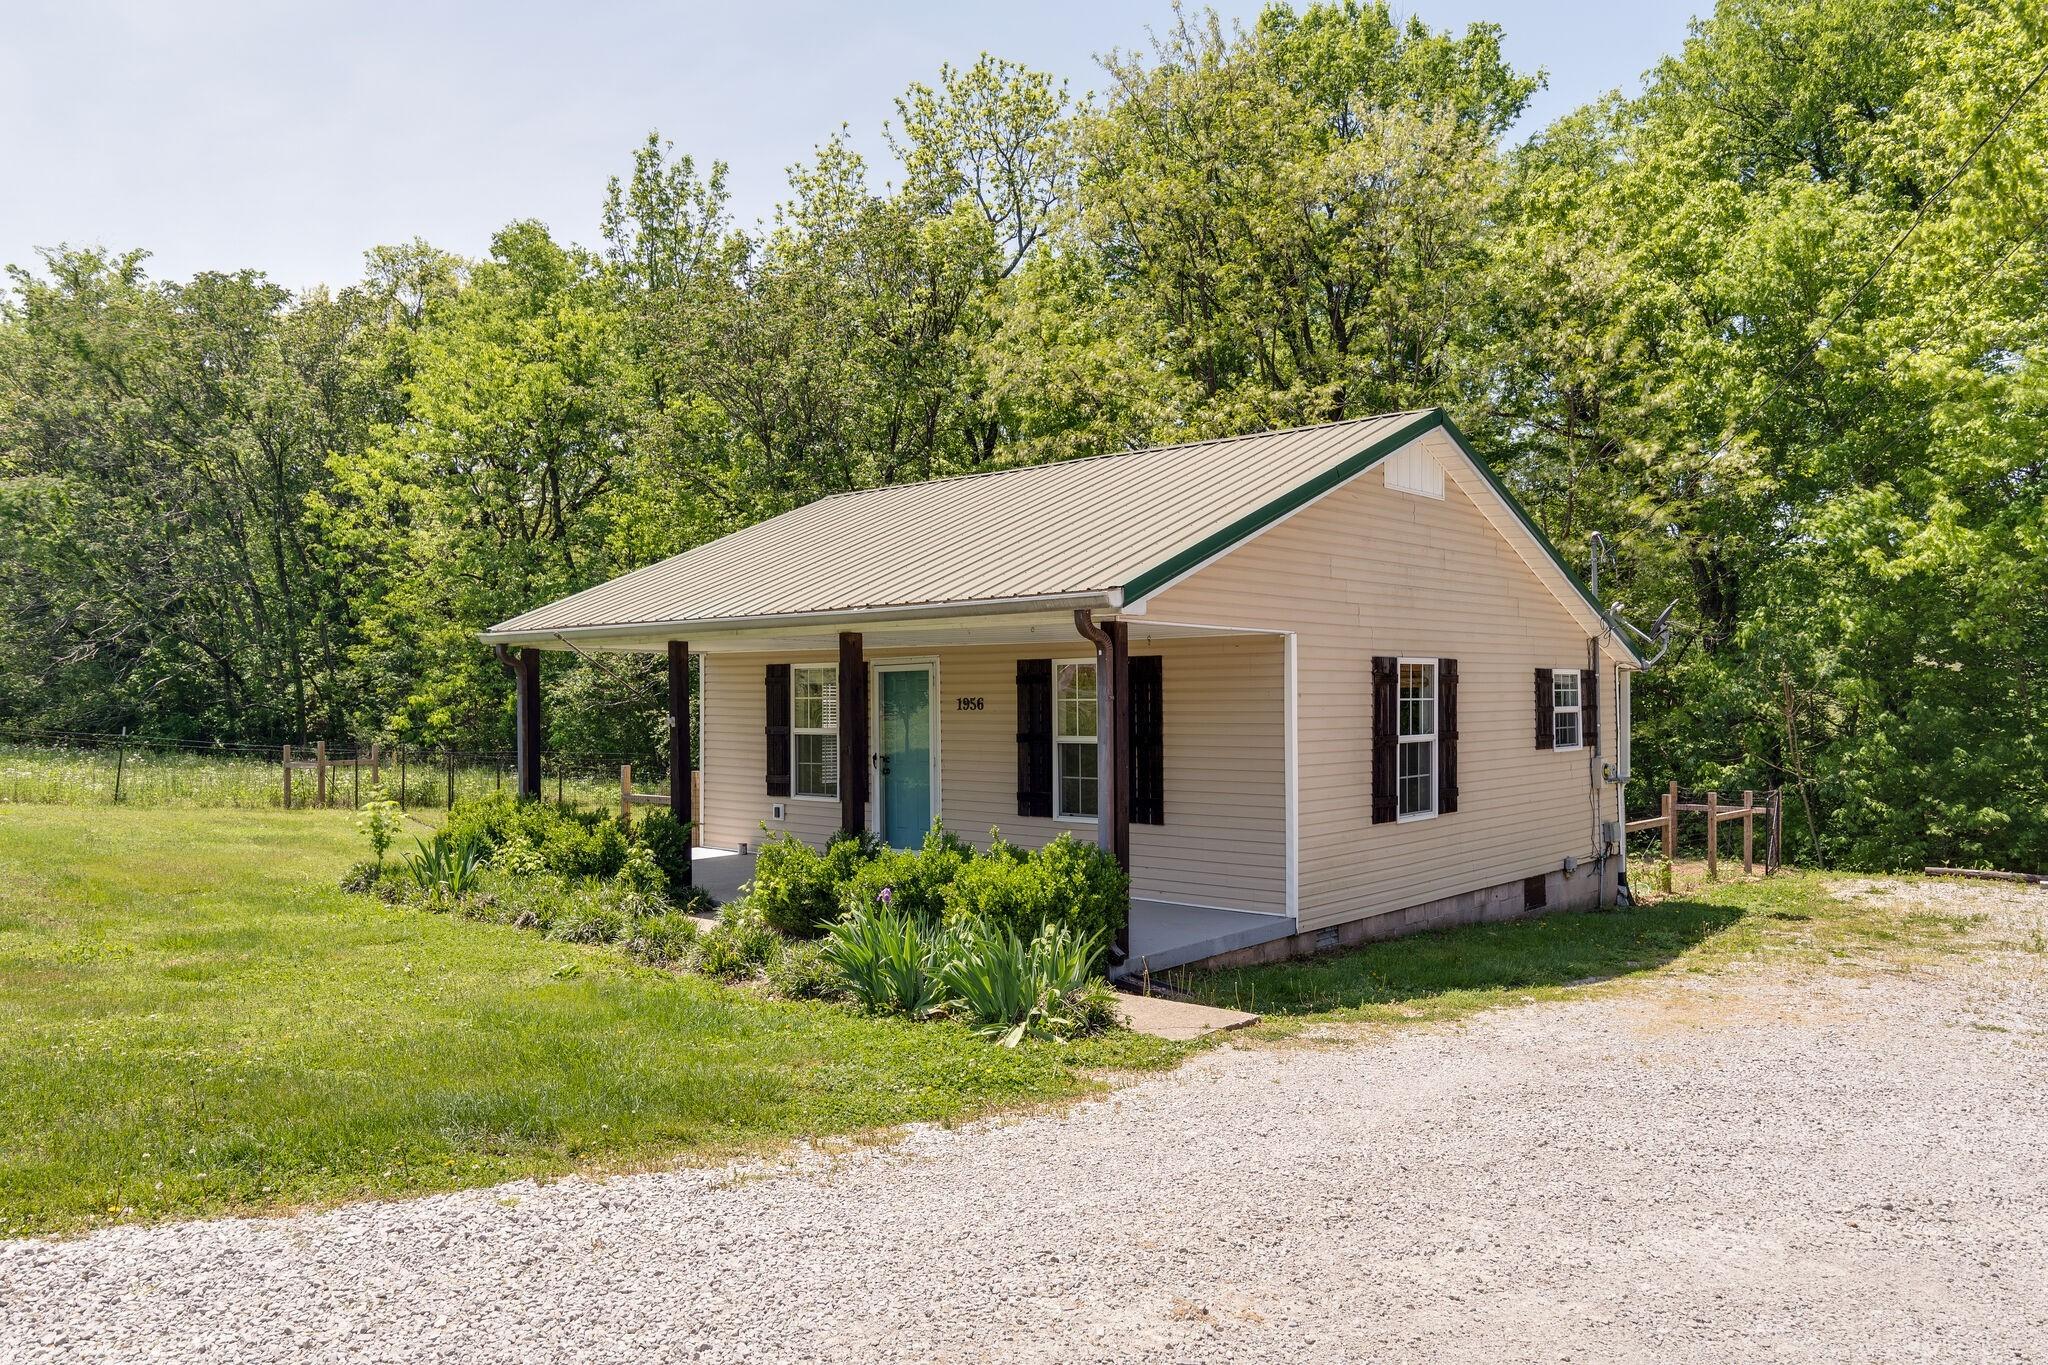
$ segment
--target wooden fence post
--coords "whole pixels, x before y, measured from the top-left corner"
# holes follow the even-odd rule
[[[373,740],[371,752],[372,781],[374,786],[381,781],[381,754],[379,741]]]
[[[283,805],[286,810],[291,809],[293,804],[292,789],[292,777],[293,747],[285,744],[282,748]]]
[[[397,762],[399,779],[398,786],[398,803],[402,813],[406,810],[406,769],[405,746],[402,740],[397,746]]]
[[[620,767],[620,821],[622,829],[630,830],[631,821],[632,765],[626,763]]]
[[[446,798],[445,809],[452,809],[455,798],[455,755],[452,747],[445,750],[446,760]]]
[[[1677,833],[1677,783],[1673,780],[1663,798],[1663,858],[1667,863],[1675,860]]]
[[[1719,812],[1718,793],[1710,790],[1706,799],[1706,810],[1709,835],[1707,846],[1707,876],[1710,881],[1718,879],[1718,842]]]
[[[1742,837],[1743,841],[1743,863],[1745,876],[1753,875],[1753,836],[1754,792],[1746,789],[1743,794],[1744,808]]]
[[[315,749],[316,781],[316,805],[323,810],[328,807],[328,766],[325,743],[323,739],[316,741]]]

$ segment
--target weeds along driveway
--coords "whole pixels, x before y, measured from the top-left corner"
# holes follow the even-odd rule
[[[0,1360],[413,1361],[1323,1359],[2015,1359],[2048,1344],[2048,991],[2039,939],[2048,893],[1878,887],[1993,916],[1986,935],[2006,946],[1912,965],[1766,966],[1640,982],[1416,1029],[1352,1032],[1328,1043],[1229,1048],[1064,1112],[912,1133],[901,1142],[747,1172],[692,1171],[508,1186],[287,1218],[110,1229],[75,1241],[0,1244]]]

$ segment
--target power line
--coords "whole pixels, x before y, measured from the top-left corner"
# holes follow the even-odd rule
[[[1923,200],[1910,223],[1803,350],[1800,359],[1770,396],[1777,397],[1777,389],[1797,375],[1818,351],[1826,337],[1849,312],[1873,283],[1883,274],[1935,205],[1943,202],[1989,144],[2003,131],[2019,108],[2048,77],[2048,62],[2044,64],[2008,105],[1995,123],[1980,138],[1934,194]]]

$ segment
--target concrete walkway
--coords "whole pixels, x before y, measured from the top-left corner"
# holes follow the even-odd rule
[[[1119,1013],[1125,1026],[1134,1031],[1173,1041],[1189,1041],[1212,1033],[1245,1027],[1258,1021],[1257,1015],[1163,997],[1119,993],[1118,1001]]]

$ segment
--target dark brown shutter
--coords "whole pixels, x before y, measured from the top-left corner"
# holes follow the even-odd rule
[[[1439,771],[1438,794],[1438,813],[1454,813],[1458,808],[1458,779],[1457,756],[1458,722],[1458,668],[1456,659],[1439,659],[1437,724]]]
[[[1534,670],[1535,685],[1535,747],[1540,750],[1551,750],[1554,744],[1553,713],[1554,702],[1553,671],[1548,668],[1538,668]]]
[[[1132,781],[1130,817],[1133,823],[1164,825],[1163,772],[1163,677],[1161,656],[1136,656],[1129,658],[1129,726]]]
[[[1583,742],[1587,747],[1597,749],[1600,735],[1600,717],[1597,673],[1589,669],[1581,672],[1581,721]]]
[[[791,665],[783,663],[766,665],[765,674],[766,793],[771,796],[789,796],[791,792]]]
[[[1019,659],[1016,670],[1018,769],[1017,808],[1019,816],[1051,817],[1053,813],[1053,742],[1052,662],[1048,659]]]
[[[1398,736],[1397,698],[1397,660],[1390,656],[1373,656],[1372,663],[1371,821],[1376,824],[1395,821],[1397,812],[1396,787]]]

